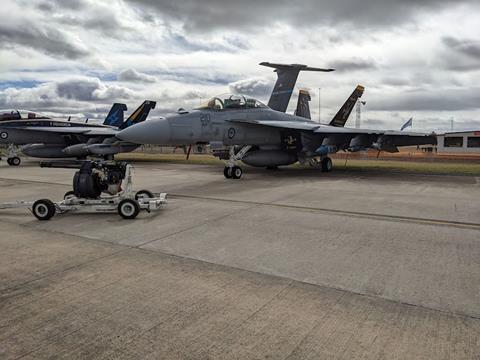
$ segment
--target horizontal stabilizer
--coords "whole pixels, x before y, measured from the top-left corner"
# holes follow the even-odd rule
[[[281,64],[275,63],[263,62],[259,65],[274,68],[277,75],[277,80],[268,103],[268,105],[271,109],[282,112],[286,112],[288,105],[300,71],[306,71],[329,72],[334,71],[334,69],[327,69],[311,67],[301,64]]]
[[[301,64],[283,64],[266,62],[262,62],[258,65],[269,67],[276,69],[287,70],[309,71],[330,72],[334,71],[336,70],[331,68],[325,69],[327,68],[321,68],[311,67],[307,65]]]

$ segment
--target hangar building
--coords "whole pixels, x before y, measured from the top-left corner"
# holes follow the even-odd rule
[[[437,152],[442,153],[480,153],[480,131],[472,131],[468,132],[453,132],[442,134],[437,136]]]

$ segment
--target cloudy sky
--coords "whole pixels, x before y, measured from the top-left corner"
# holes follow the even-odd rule
[[[337,68],[335,73],[302,73],[296,87],[310,89],[313,98],[311,104],[313,116],[318,119],[318,90],[321,86],[321,122],[327,122],[358,83],[366,87],[362,127],[397,129],[410,117],[414,116],[414,130],[448,130],[453,117],[456,129],[480,129],[480,8],[479,0],[305,0],[301,2],[256,0],[176,0],[3,0],[0,28],[0,108],[21,108],[56,114],[95,118],[103,118],[113,102],[125,102],[131,111],[145,99],[158,101],[153,117],[184,107],[188,109],[197,106],[201,100],[220,93],[241,92],[267,101],[276,77],[271,70],[257,65],[262,61],[296,63]],[[354,126],[353,114],[348,124]],[[296,99],[292,99],[291,112]]]

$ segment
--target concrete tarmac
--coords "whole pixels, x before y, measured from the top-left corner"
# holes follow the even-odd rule
[[[444,176],[362,171],[348,172],[340,169],[328,174],[292,168],[273,171],[247,168],[243,180],[224,180],[220,166],[148,163],[135,165],[135,188],[169,192],[171,201],[159,213],[143,213],[134,221],[121,220],[116,214],[62,214],[47,222],[38,222],[27,209],[0,210],[0,358],[50,358],[255,359],[262,358],[285,359],[476,359],[480,358],[480,183],[476,176]],[[14,169],[0,162],[0,202],[43,198],[60,199],[70,186],[74,170],[38,168],[33,162]]]

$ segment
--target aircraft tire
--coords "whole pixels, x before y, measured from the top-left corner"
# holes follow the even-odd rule
[[[323,173],[324,172],[331,172],[333,167],[333,164],[331,158],[327,157],[326,157],[322,160],[321,164]]]
[[[235,165],[232,169],[231,174],[232,179],[240,179],[242,176],[243,172],[241,168],[242,167],[236,166]]]
[[[224,169],[224,177],[228,179],[231,179],[232,177],[232,170],[233,168],[226,166]]]
[[[137,217],[139,213],[140,209],[140,207],[137,201],[130,199],[123,199],[118,205],[118,212],[120,216],[124,219],[133,219]]]
[[[19,157],[15,156],[16,157],[12,157],[7,160],[8,164],[11,166],[19,166],[21,162],[21,159]]]
[[[47,199],[40,199],[35,202],[32,207],[32,212],[37,219],[43,221],[51,219],[55,214],[56,210],[55,205],[51,200]]]

